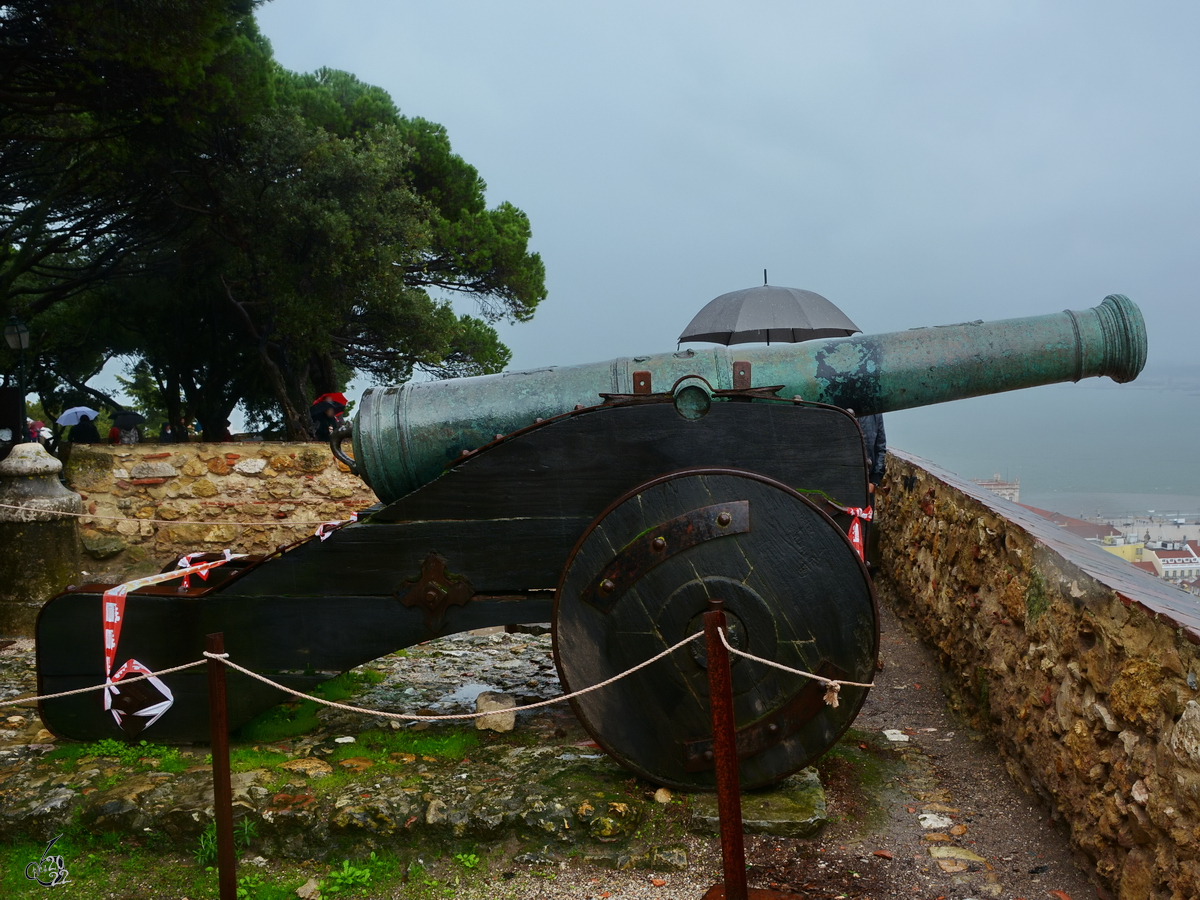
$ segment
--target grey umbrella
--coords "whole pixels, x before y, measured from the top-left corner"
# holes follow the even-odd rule
[[[71,408],[67,410],[56,420],[56,424],[64,426],[73,426],[79,423],[81,416],[86,416],[93,421],[99,416],[99,412],[90,408],[81,406]]]
[[[713,342],[727,345],[758,342],[798,342],[822,338],[847,336],[861,331],[851,320],[826,298],[811,291],[767,285],[765,271],[763,285],[724,294],[709,302],[693,319],[678,338],[679,342]]]

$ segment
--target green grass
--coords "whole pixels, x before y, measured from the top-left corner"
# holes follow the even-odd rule
[[[359,734],[356,744],[343,745],[331,758],[380,755],[385,758],[392,753],[410,753],[420,757],[427,756],[440,759],[459,760],[480,743],[479,733],[475,729],[463,726],[448,726],[424,731],[372,729]]]
[[[268,742],[281,740],[302,735],[316,729],[319,724],[317,714],[321,707],[315,701],[296,699],[271,708],[240,727],[234,734],[235,739],[250,742]],[[350,670],[318,685],[309,693],[313,696],[336,702],[347,700],[366,687],[381,682],[385,676],[374,670]]]
[[[189,897],[195,900],[217,896],[216,879],[211,877],[211,890],[197,888],[204,880],[194,865],[147,850],[129,836],[115,833],[91,835],[77,828],[71,828],[55,843],[51,855],[61,856],[68,873],[67,882],[49,889],[25,877],[27,865],[41,858],[46,844],[22,841],[0,845],[0,896],[7,898],[29,897],[74,900],[90,900],[114,889],[120,897]]]
[[[325,864],[278,861],[263,869],[239,866],[237,900],[289,900],[310,877],[317,877],[324,897],[351,898],[395,897],[410,900],[458,896],[477,898],[517,897],[512,886],[497,883],[488,863],[503,856],[500,848],[483,849],[469,842],[446,848],[419,842],[404,846],[377,850],[364,858],[331,860]],[[26,840],[0,844],[0,897],[87,900],[98,897],[118,897],[127,900],[148,900],[160,897],[186,897],[192,900],[218,900],[218,872],[213,864],[198,865],[189,853],[149,851],[143,837],[120,834],[90,835],[75,824],[54,844],[52,855],[62,855],[69,881],[49,891],[24,875],[27,864],[39,860],[46,845]]]
[[[155,770],[165,772],[179,773],[195,763],[194,759],[185,756],[176,748],[150,743],[144,740],[134,743],[127,743],[108,738],[92,743],[61,745],[44,757],[45,761],[58,764],[60,771],[69,771],[83,759],[90,757],[115,759],[123,766],[139,771]]]
[[[265,750],[255,746],[248,747],[230,747],[230,766],[232,772],[244,772],[259,769],[270,769],[289,759],[288,754],[272,750]]]
[[[475,747],[480,744],[480,738],[475,730],[448,727],[434,731],[416,733],[386,729],[372,729],[360,734],[355,742],[337,745],[333,752],[318,757],[333,767],[333,773],[311,782],[311,790],[320,795],[335,794],[364,780],[363,773],[339,767],[341,760],[360,757],[371,760],[378,769],[384,769],[396,775],[412,774],[401,782],[401,786],[416,786],[424,784],[424,780],[417,775],[412,764],[394,761],[390,758],[392,753],[409,753],[421,760],[460,761]],[[230,756],[240,756],[240,760],[231,767],[238,771],[245,771],[254,768],[270,768],[278,763],[273,751],[245,749],[232,751]],[[294,776],[280,769],[275,781],[265,787],[271,791],[281,790]],[[285,756],[278,754],[278,762]]]

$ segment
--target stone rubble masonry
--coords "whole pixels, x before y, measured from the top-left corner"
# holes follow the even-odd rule
[[[72,445],[64,473],[68,487],[82,495],[85,515],[78,523],[85,554],[84,568],[95,580],[120,581],[157,571],[182,554],[229,549],[237,553],[265,553],[313,534],[316,526],[289,523],[341,520],[378,501],[370,489],[320,443],[216,443],[109,445]]]
[[[37,443],[17,444],[0,464],[0,547],[5,552],[0,552],[0,638],[33,636],[37,614],[45,600],[63,590],[78,574],[81,553],[74,514],[82,512],[81,497],[62,486],[58,478],[63,466]]]
[[[1200,706],[1198,702],[1200,601],[1136,569],[1118,570],[1102,551],[974,485],[907,454],[891,452],[880,500],[881,587],[938,652],[952,691],[993,736],[1013,777],[1069,826],[1072,842],[1117,900],[1179,900],[1200,897]]]

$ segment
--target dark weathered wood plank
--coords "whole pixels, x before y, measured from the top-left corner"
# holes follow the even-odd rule
[[[155,669],[199,659],[205,634],[223,631],[232,658],[256,670],[340,671],[432,636],[420,609],[402,606],[397,596],[404,583],[417,578],[429,553],[444,557],[447,571],[485,595],[526,595],[524,599],[480,598],[448,610],[437,634],[493,625],[550,620],[549,596],[528,597],[528,591],[554,589],[572,548],[590,523],[623,494],[659,475],[697,466],[733,467],[760,473],[801,490],[822,491],[846,506],[865,503],[866,470],[860,435],[855,421],[836,409],[757,403],[716,403],[706,418],[686,421],[668,404],[597,409],[558,420],[500,443],[361,523],[340,529],[324,542],[312,540],[255,567],[225,566],[184,594],[166,587],[130,595],[117,663],[132,657]],[[102,680],[100,593],[66,593],[47,604],[38,627],[40,671],[44,690],[61,690]],[[203,740],[204,689],[184,673],[174,709],[154,728],[161,739]],[[48,721],[65,722],[70,736],[106,735],[115,728],[97,698],[50,702]],[[247,717],[276,701],[276,691],[236,681],[230,715]]]
[[[379,521],[529,517],[594,517],[617,497],[656,476],[688,467],[715,466],[758,472],[800,490],[824,491],[845,506],[864,504],[866,487],[865,460],[861,435],[854,418],[831,408],[765,402],[747,403],[714,403],[708,415],[698,420],[684,420],[669,403],[597,409],[558,420],[504,442],[449,469],[441,478],[384,508],[375,518]]]
[[[132,657],[155,671],[200,659],[206,633],[223,630],[231,660],[292,687],[307,689],[329,676],[295,675],[299,672],[339,672],[436,636],[488,626],[550,620],[550,595],[518,598],[481,598],[447,612],[445,623],[435,634],[426,627],[421,613],[387,597],[246,597],[217,593],[202,598],[135,595],[128,597],[117,653],[117,666]],[[45,606],[38,627],[39,693],[53,693],[101,683],[104,679],[99,594],[62,594]],[[175,695],[175,706],[145,735],[155,740],[204,741],[208,733],[206,679],[202,668],[167,676],[164,680]],[[100,693],[43,702],[43,718],[54,733],[84,741],[119,735],[119,730],[103,707]],[[230,674],[230,719],[232,728],[286,698],[281,693],[246,676]],[[276,675],[277,670],[291,670],[293,674]]]

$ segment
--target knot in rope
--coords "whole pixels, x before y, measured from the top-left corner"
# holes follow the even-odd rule
[[[210,659],[228,659],[230,654],[226,653],[214,653],[207,651],[203,651],[203,656]]]
[[[840,688],[844,685],[867,688],[873,687],[873,683],[862,683],[845,680],[836,680],[802,670],[789,667],[751,654],[734,648],[728,640],[725,629],[721,627],[718,631],[722,643],[728,652],[740,657],[783,671],[808,678],[816,681],[825,685],[826,689],[823,699],[824,703],[832,708],[838,708]]]

